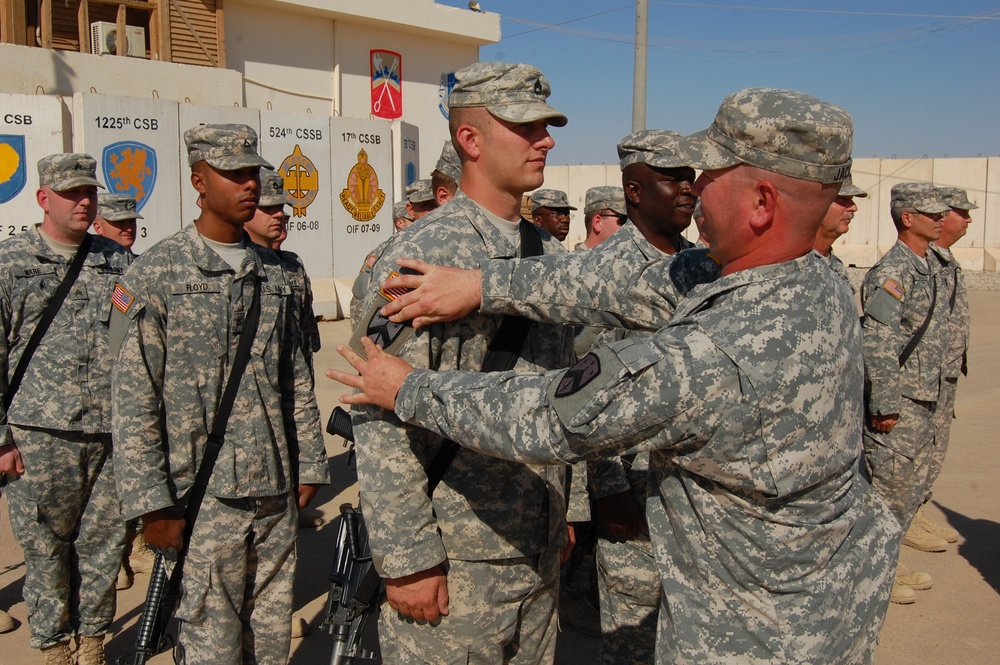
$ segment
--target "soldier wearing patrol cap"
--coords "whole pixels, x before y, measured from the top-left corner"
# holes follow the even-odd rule
[[[860,473],[862,343],[851,291],[811,254],[815,233],[850,169],[853,126],[847,111],[801,92],[751,87],[725,98],[710,129],[679,140],[680,160],[703,171],[691,191],[702,198],[713,254],[721,263],[723,276],[688,293],[667,325],[650,337],[625,340],[597,348],[572,368],[543,374],[438,372],[412,368],[366,341],[367,360],[345,348],[344,355],[360,375],[330,370],[328,375],[362,391],[341,399],[353,404],[369,403],[393,410],[398,419],[502,458],[554,464],[602,455],[651,451],[647,513],[663,595],[657,635],[657,662],[785,662],[870,663],[886,609],[900,533],[897,523]],[[446,319],[454,305],[468,301],[468,276],[432,268],[443,273],[460,293],[448,300],[433,299],[433,314],[417,303],[417,292],[396,300],[430,320]],[[637,303],[626,303],[643,291],[619,282],[605,304],[626,326],[642,325],[630,312],[654,312],[652,295]],[[640,274],[664,290],[675,258],[649,264]],[[407,275],[391,284],[420,285],[426,278]]]
[[[967,374],[967,354],[970,326],[968,300],[960,265],[951,250],[954,244],[965,235],[971,220],[970,211],[980,207],[970,201],[965,190],[955,187],[937,187],[938,193],[950,210],[943,215],[941,236],[930,244],[928,258],[937,269],[940,294],[948,301],[949,317],[947,329],[939,395],[935,409],[935,417],[937,429],[925,496],[904,538],[904,544],[924,542],[937,538],[949,543],[957,542],[959,534],[955,529],[935,523],[923,510],[923,504],[930,500],[932,487],[940,472],[950,439],[951,420],[955,417],[954,404],[958,377]]]
[[[544,229],[561,242],[567,237],[570,227],[570,211],[577,210],[577,208],[569,204],[566,193],[558,190],[550,189],[541,189],[532,193],[530,197],[532,218],[535,224]]]
[[[261,193],[260,168],[269,164],[257,154],[257,134],[246,125],[202,125],[184,132],[193,187],[198,191],[201,212],[194,224],[158,243],[141,256],[116,288],[111,323],[112,348],[118,349],[113,378],[115,461],[119,492],[126,518],[142,517],[147,544],[170,551],[187,550],[178,615],[186,663],[286,663],[289,647],[297,509],[306,507],[319,485],[328,482],[328,469],[311,376],[295,321],[293,286],[277,254],[250,241],[243,228],[254,216]],[[261,310],[247,365],[190,542],[183,542],[185,496],[192,487],[247,315],[255,299]]]
[[[620,186],[601,186],[588,189],[585,195],[584,221],[587,234],[586,238],[574,247],[574,251],[593,248],[609,238],[627,221],[627,217],[623,192]]]
[[[100,193],[98,197],[98,212],[93,224],[94,232],[99,235],[114,241],[130,251],[136,240],[137,220],[143,218],[137,211],[136,199],[131,195],[111,194]]]
[[[395,230],[401,230],[409,226],[414,221],[407,209],[407,201],[402,201],[394,204],[393,203],[392,212]]]
[[[112,464],[111,417],[111,354],[108,344],[108,313],[112,291],[133,258],[118,243],[88,233],[98,209],[96,162],[90,155],[61,153],[38,161],[40,184],[36,199],[44,214],[41,223],[0,244],[0,349],[5,373],[0,391],[3,427],[0,442],[0,473],[6,476],[12,529],[25,554],[24,594],[31,633],[29,644],[45,653],[46,663],[68,665],[71,661],[69,639],[77,638],[79,664],[104,663],[103,642],[115,613],[115,586],[126,531],[115,492]],[[19,389],[10,383],[16,368],[26,360],[25,351],[40,318],[79,252],[85,252],[79,273],[24,370]]]
[[[431,187],[438,205],[443,205],[456,195],[461,172],[461,164],[452,142],[449,140],[444,143],[438,162],[431,174]]]
[[[865,456],[872,483],[904,529],[908,528],[926,493],[936,437],[935,410],[948,331],[948,297],[940,285],[935,266],[928,261],[927,251],[930,243],[941,236],[943,214],[951,210],[930,183],[904,182],[891,187],[890,213],[898,233],[898,241],[868,272],[862,286],[865,380]],[[911,570],[900,564],[892,593],[893,603],[908,604],[915,601],[913,590],[929,589],[933,583],[929,574]],[[915,532],[907,540],[910,545],[926,551],[943,551],[946,541],[929,533]]]
[[[406,207],[407,211],[414,221],[418,220],[438,206],[434,193],[432,189],[430,179],[422,179],[412,183],[405,188]]]
[[[368,525],[375,566],[386,581],[387,605],[379,616],[382,653],[387,663],[501,662],[552,663],[557,626],[555,613],[560,555],[568,543],[564,466],[520,465],[460,449],[430,497],[427,468],[444,438],[405,425],[381,409],[362,408],[354,412],[362,506]],[[451,137],[462,163],[458,196],[400,234],[378,262],[354,339],[384,328],[386,348],[417,365],[480,371],[490,343],[501,332],[512,347],[517,370],[536,372],[570,362],[572,331],[564,326],[525,326],[523,335],[500,327],[501,317],[471,316],[452,326],[433,326],[423,330],[385,325],[377,311],[387,299],[379,284],[397,268],[396,257],[415,257],[434,262],[453,261],[470,268],[489,258],[518,256],[520,248],[538,244],[545,254],[564,251],[560,243],[519,216],[521,196],[542,184],[546,155],[554,144],[547,126],[565,124],[566,118],[546,102],[550,90],[548,80],[531,65],[481,62],[456,72],[457,82],[449,98]]]
[[[850,223],[858,209],[854,197],[866,198],[869,194],[854,184],[850,176],[842,184],[841,188],[820,225],[814,244],[814,250],[818,256],[827,263],[837,276],[850,285],[850,279],[846,268],[841,260],[833,253],[832,246],[835,241],[849,230]]]

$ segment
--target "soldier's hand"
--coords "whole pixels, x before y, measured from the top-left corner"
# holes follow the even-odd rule
[[[391,607],[402,614],[422,622],[432,622],[449,613],[449,599],[446,575],[439,564],[430,569],[402,577],[386,579],[386,591],[387,599]]]
[[[305,508],[310,504],[316,493],[319,487],[319,484],[300,484],[297,489],[297,505],[300,510]]]
[[[575,527],[571,524],[567,524],[567,543],[566,545],[560,554],[560,564],[565,564],[571,558],[572,551],[575,546],[576,542]]]
[[[143,515],[141,519],[144,527],[143,536],[147,544],[154,547],[179,553],[184,549],[183,535],[185,526],[185,518],[177,516],[176,510],[169,508],[163,508]]]
[[[23,475],[25,470],[18,448],[13,442],[0,447],[0,474],[5,474],[12,477]]]
[[[340,402],[347,404],[372,404],[388,410],[394,410],[396,396],[406,378],[414,368],[407,362],[387,354],[368,337],[363,337],[361,341],[366,355],[367,360],[345,345],[338,345],[337,350],[359,374],[356,375],[330,368],[325,372],[328,377],[345,385],[360,390],[361,392],[340,396]]]
[[[898,422],[899,414],[889,414],[887,415],[873,415],[871,418],[871,426],[874,431],[884,433],[890,433]]]
[[[455,320],[466,316],[480,307],[482,295],[482,274],[480,270],[467,270],[438,266],[414,259],[398,259],[397,263],[402,267],[418,271],[419,275],[402,275],[386,280],[382,288],[404,288],[413,290],[400,296],[382,308],[381,313],[397,323],[411,320],[415,329],[432,323]]]
[[[635,498],[631,490],[620,493],[598,498],[596,504],[598,530],[612,541],[620,541],[639,537],[648,533],[644,509]]]

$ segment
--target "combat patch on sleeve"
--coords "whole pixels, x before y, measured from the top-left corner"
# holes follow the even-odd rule
[[[898,300],[901,300],[905,294],[904,288],[897,282],[891,278],[887,278],[881,287],[885,291]]]
[[[360,341],[362,336],[366,336],[382,347],[384,351],[392,355],[398,355],[398,351],[415,332],[410,322],[402,323],[394,323],[380,313],[382,307],[411,289],[379,289],[372,303],[360,320],[362,324],[357,327],[352,335],[349,346],[358,353],[364,356],[363,348]],[[392,272],[388,278],[399,276],[398,272]]]
[[[134,295],[132,294],[120,284],[116,283],[111,297],[112,303],[122,314],[128,314],[129,310],[135,301]]]
[[[864,306],[864,315],[886,325],[893,325],[893,321],[898,321],[902,304],[900,297],[893,294],[883,287],[875,290]],[[896,284],[892,279],[886,281]]]
[[[559,398],[566,397],[575,393],[582,389],[600,374],[601,368],[600,358],[593,353],[588,353],[585,357],[572,366],[563,376],[554,395]]]

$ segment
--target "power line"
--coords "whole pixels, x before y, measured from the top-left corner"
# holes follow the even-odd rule
[[[561,22],[552,24],[536,24],[510,17],[505,17],[510,20],[525,24],[539,26],[532,29],[502,37],[502,40],[511,38],[543,30],[555,28],[588,19],[633,8],[633,3],[616,8]]]
[[[876,12],[818,9],[763,7],[758,7],[731,5],[714,5],[699,3],[673,2],[651,0],[651,4],[671,6],[716,9],[727,9],[797,13],[807,13],[891,17],[948,19],[963,20],[977,20],[1000,21],[1000,17],[987,15],[947,15],[904,13]]]

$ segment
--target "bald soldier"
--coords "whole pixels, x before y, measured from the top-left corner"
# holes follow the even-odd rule
[[[555,464],[600,455],[650,451],[651,496],[646,509],[663,593],[657,640],[657,663],[871,662],[886,607],[900,529],[859,472],[862,374],[860,333],[851,291],[810,253],[818,226],[849,172],[853,126],[845,110],[802,93],[760,88],[738,91],[724,100],[710,129],[682,139],[678,150],[686,163],[703,170],[692,191],[701,196],[713,253],[723,266],[721,279],[695,287],[679,305],[670,323],[648,339],[629,339],[596,349],[572,368],[533,376],[512,372],[484,375],[415,369],[366,342],[367,361],[349,349],[341,350],[361,376],[330,370],[329,375],[362,391],[341,400],[393,408],[398,418],[503,458]],[[631,293],[623,288],[616,297],[624,301]]]

